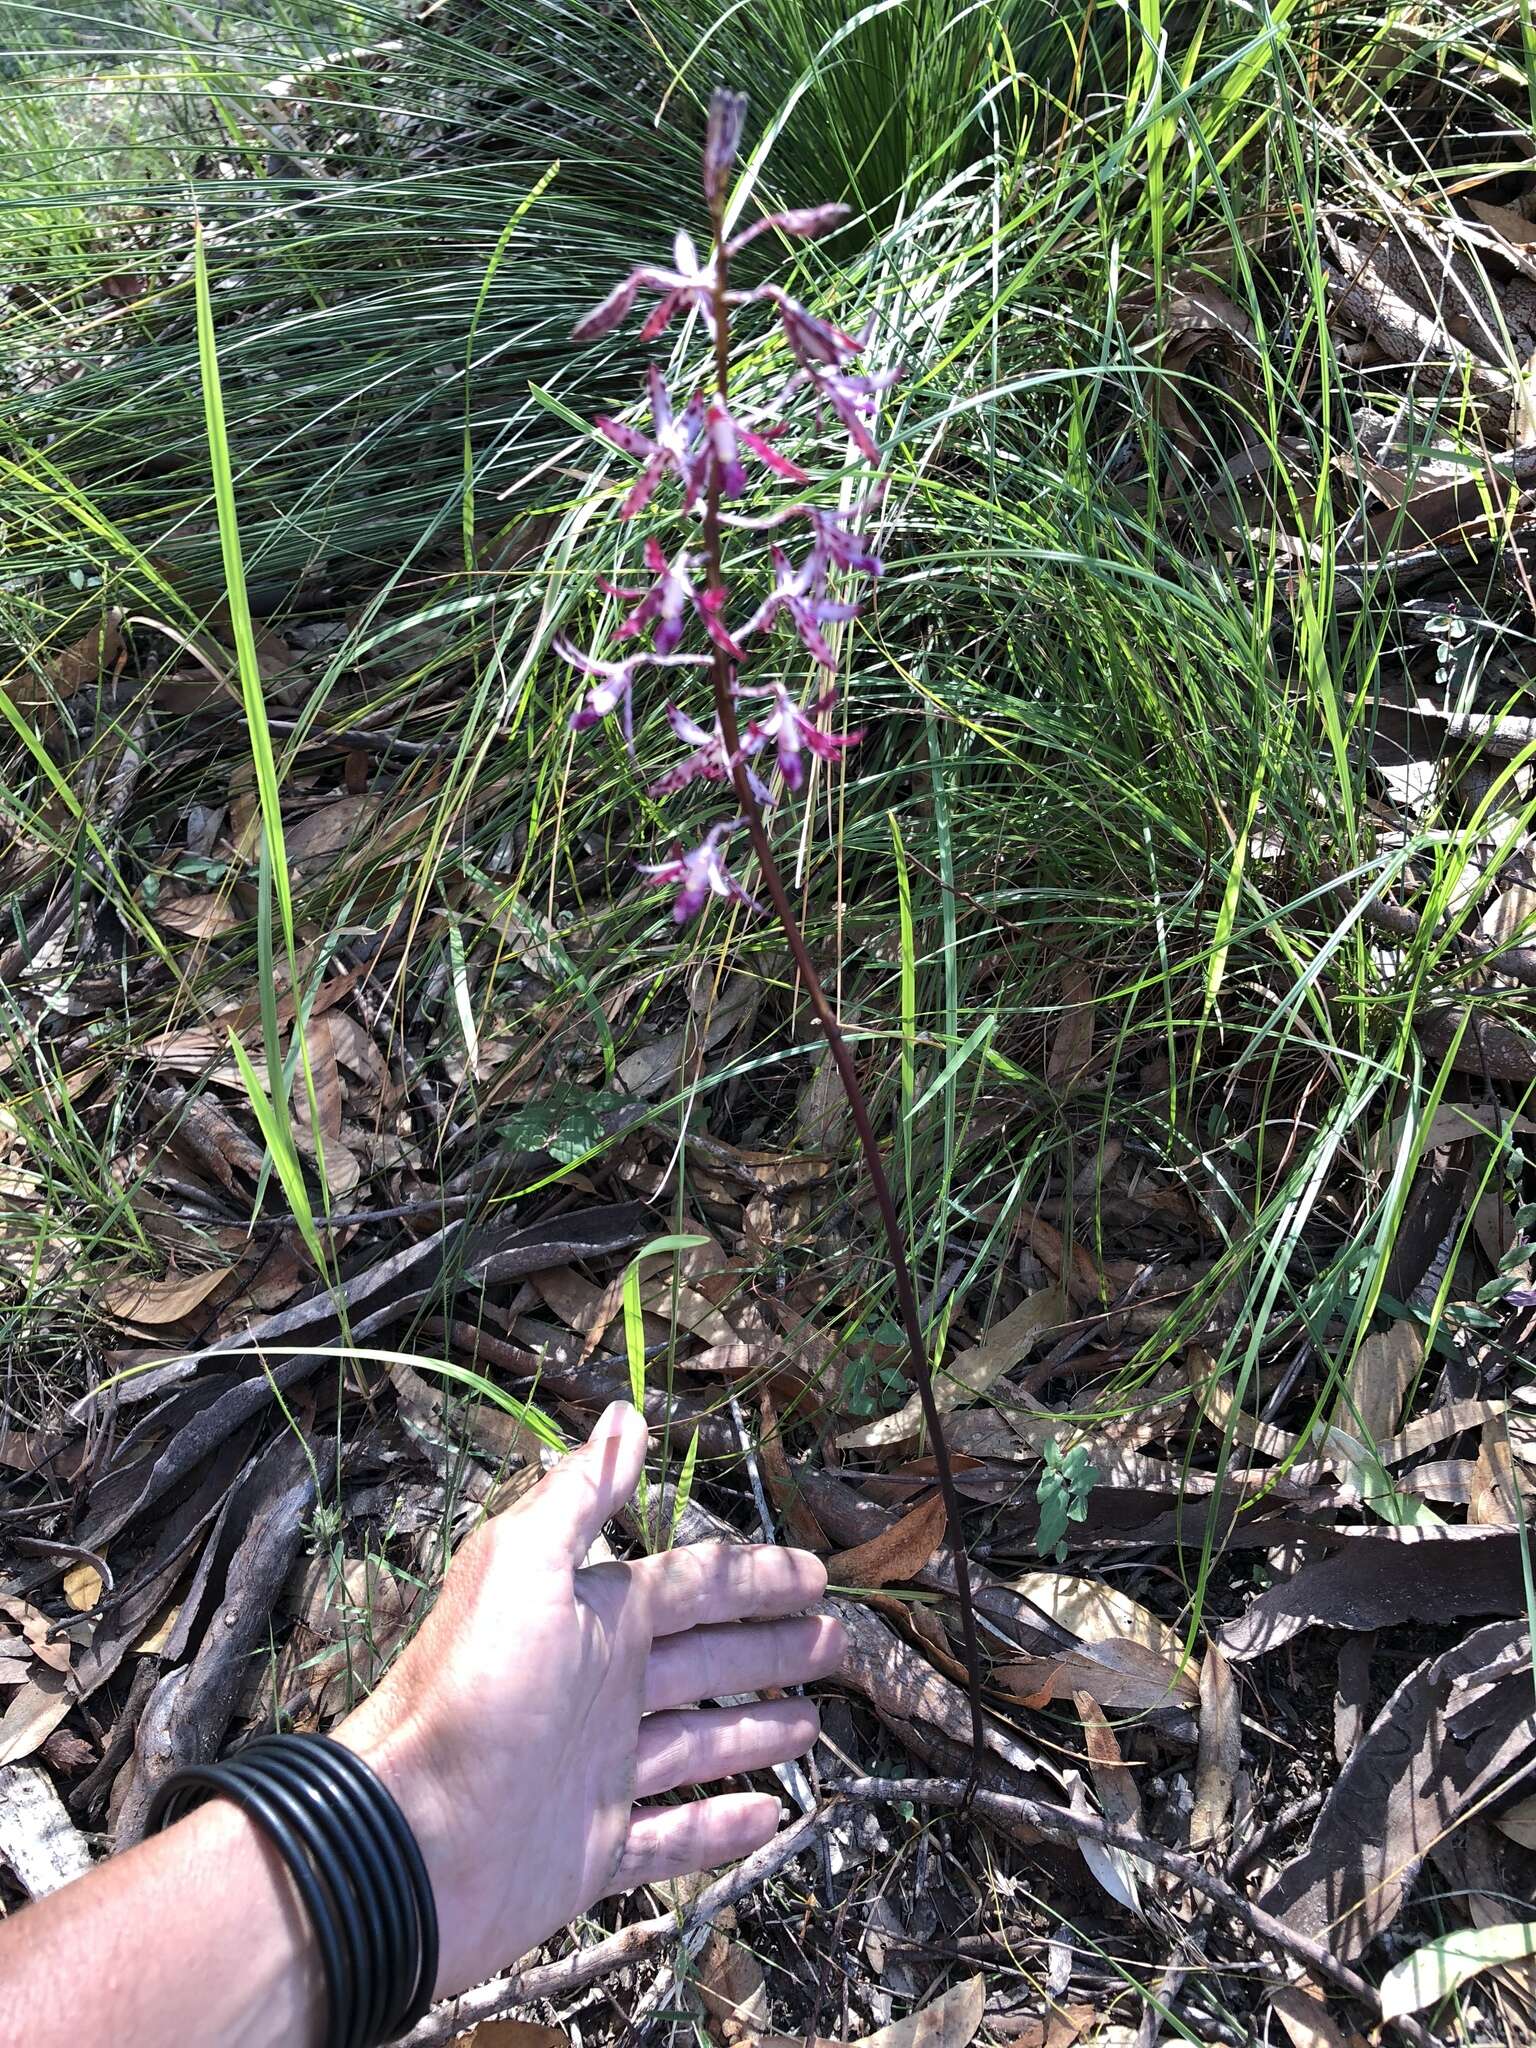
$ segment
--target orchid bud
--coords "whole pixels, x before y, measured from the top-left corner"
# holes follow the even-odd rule
[[[703,164],[703,189],[712,213],[717,212],[723,203],[728,179],[739,149],[747,105],[747,96],[717,87],[711,96]]]

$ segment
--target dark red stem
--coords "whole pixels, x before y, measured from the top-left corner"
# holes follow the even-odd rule
[[[949,1451],[937,1403],[905,1237],[853,1057],[823,988],[784,883],[741,750],[729,655],[714,647],[712,680],[721,736],[735,792],[766,891],[785,936],[800,981],[825,1040],[849,1106],[887,1242],[911,1370],[931,1444],[938,1487],[944,1503],[953,1558],[972,1721],[971,1790],[978,1783],[985,1754],[986,1726],[980,1653],[969,1568]],[[715,379],[722,406],[729,401],[729,314],[727,302],[727,256],[722,215],[717,210],[713,219],[715,275],[713,305]],[[712,465],[703,522],[709,589],[723,593],[719,467]]]

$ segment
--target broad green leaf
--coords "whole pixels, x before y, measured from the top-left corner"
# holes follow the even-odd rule
[[[675,1543],[677,1529],[690,1500],[699,1446],[699,1432],[695,1430],[689,1441],[675,1488],[671,1521],[670,1540]]]
[[[624,1329],[632,1397],[636,1408],[642,1408],[645,1388],[645,1351],[641,1294],[642,1268],[645,1262],[661,1254],[681,1252],[706,1244],[708,1240],[696,1234],[677,1234],[658,1237],[642,1247],[625,1271],[622,1294]]]

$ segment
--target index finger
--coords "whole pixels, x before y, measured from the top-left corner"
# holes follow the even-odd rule
[[[827,1576],[823,1563],[809,1551],[776,1546],[712,1542],[675,1548],[635,1562],[630,1568],[635,1589],[644,1604],[653,1637],[677,1634],[694,1627],[784,1616],[814,1606],[826,1592]]]

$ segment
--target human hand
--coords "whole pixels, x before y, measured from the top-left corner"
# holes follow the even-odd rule
[[[618,1403],[603,1415],[589,1443],[566,1458],[524,1500],[474,1533],[455,1558],[432,1613],[373,1695],[334,1732],[377,1770],[412,1824],[433,1882],[441,1933],[438,1997],[483,1980],[611,1893],[739,1859],[772,1837],[781,1811],[772,1796],[735,1792],[670,1806],[640,1804],[668,1791],[766,1767],[808,1750],[819,1728],[815,1706],[798,1698],[684,1712],[699,1700],[805,1683],[832,1672],[842,1655],[843,1631],[830,1617],[797,1615],[822,1597],[826,1571],[811,1553],[760,1545],[684,1546],[634,1562],[581,1565],[603,1526],[630,1497],[642,1471],[648,1433],[634,1408]]]

